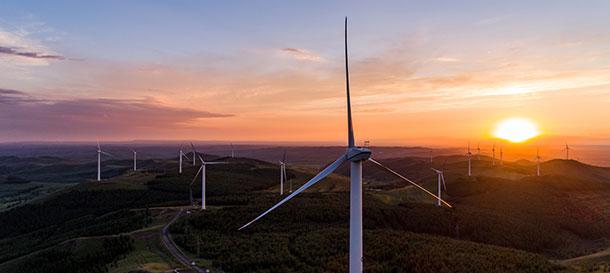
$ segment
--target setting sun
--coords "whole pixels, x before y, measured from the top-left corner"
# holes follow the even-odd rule
[[[540,133],[535,123],[529,120],[520,118],[509,118],[511,119],[506,119],[498,123],[493,133],[495,137],[507,140],[511,142],[522,142],[532,138],[538,136]]]

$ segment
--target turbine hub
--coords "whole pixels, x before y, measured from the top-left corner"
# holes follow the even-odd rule
[[[370,149],[361,147],[352,147],[348,149],[347,154],[347,160],[354,162],[365,161],[369,159],[372,153]]]

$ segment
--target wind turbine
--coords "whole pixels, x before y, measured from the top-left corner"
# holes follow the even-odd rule
[[[133,170],[136,171],[137,171],[137,152],[134,150],[132,150],[133,154]]]
[[[446,192],[446,186],[443,171],[434,168],[430,168],[437,174],[438,178],[437,193],[437,200],[436,205],[439,207],[443,206],[442,205],[441,200],[442,202],[441,195],[441,189],[444,189]]]
[[[363,191],[362,178],[362,163],[367,160],[373,163],[396,176],[412,184],[437,199],[438,197],[424,188],[371,158],[371,150],[364,148],[355,146],[351,109],[349,83],[348,56],[347,45],[347,16],[345,19],[345,57],[346,81],[348,144],[347,151],[310,180],[295,191],[261,214],[251,221],[238,229],[241,230],[247,227],[264,216],[329,175],[346,161],[350,161],[350,201],[349,264],[349,273],[362,273],[363,268],[362,213],[362,195]],[[443,200],[440,201],[451,207],[451,206]]]
[[[192,150],[193,155],[192,156],[192,166],[195,166],[196,164],[196,157],[197,153],[195,148],[192,142],[190,142],[190,143]]]
[[[467,153],[468,161],[468,175],[470,178],[471,174],[471,162],[472,154],[470,150],[470,143],[468,143],[468,149]],[[440,193],[439,196],[440,198]]]
[[[228,164],[228,162],[208,162],[204,161],[202,157],[199,154],[198,157],[199,158],[201,162],[201,166],[192,181],[191,184],[192,185],[199,174],[200,172],[201,174],[201,199],[202,197],[201,205],[201,209],[204,210],[206,209],[206,198],[205,200],[206,194],[206,166],[209,165],[224,164]],[[192,189],[191,192],[191,204],[192,202]]]
[[[97,180],[98,182],[101,181],[101,154],[107,155],[108,156],[113,157],[112,155],[106,152],[102,151],[101,147],[98,140],[97,145]]]
[[[539,154],[539,148],[537,148],[536,158],[537,162],[537,166],[536,175],[539,176],[540,176],[540,162],[541,158]]]
[[[495,142],[492,147],[492,166],[495,166]]]
[[[568,146],[567,142],[566,142],[564,150],[565,150],[566,154],[566,160],[569,160],[569,152],[571,148]]]
[[[233,144],[231,142],[230,146],[231,144],[231,158],[234,158],[235,157],[234,148]]]
[[[279,160],[280,168],[280,195],[283,195],[284,187],[284,181],[287,181],[286,170],[286,151],[284,151],[283,158],[280,162]]]
[[[477,160],[480,161],[480,152],[481,152],[480,148],[480,144],[478,142],[477,147]]]
[[[179,152],[179,173],[182,174],[182,166],[183,158],[187,159],[185,160],[190,160],[186,154],[185,154],[183,150],[183,146],[181,146]]]
[[[499,163],[502,167],[503,163],[503,148],[501,145],[500,150],[500,161]]]

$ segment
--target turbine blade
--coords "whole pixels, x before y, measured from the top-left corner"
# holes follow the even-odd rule
[[[444,180],[444,174],[441,173],[441,179],[443,187],[443,188],[446,192],[447,189],[446,188],[445,178]]]
[[[285,163],[286,161],[286,150],[284,150],[282,163]]]
[[[102,151],[101,152],[102,154],[112,157],[114,157],[112,154]]]
[[[348,125],[348,147],[355,147],[354,139],[354,135],[353,128],[351,111],[350,88],[349,79],[348,56],[348,32],[347,34],[348,28],[348,21],[346,16],[345,21],[345,62],[346,84],[347,103]]]
[[[198,170],[198,171],[190,184],[192,186],[193,184],[196,180],[199,174],[203,168],[203,166],[201,166]]]
[[[294,197],[332,173],[335,170],[343,163],[347,160],[346,154],[344,154],[332,163],[319,173],[310,180],[288,196],[254,219],[238,229],[241,230],[247,227],[256,221],[260,219],[275,209]]]
[[[203,164],[209,164],[207,163],[206,163],[200,155],[197,155],[200,160],[202,163]]]
[[[371,158],[369,158],[369,161],[377,165],[383,169],[406,181],[428,194],[436,199],[440,198],[436,195],[432,193],[416,183],[403,176],[387,167],[382,164]],[[448,207],[452,208],[452,206],[444,200],[440,199],[442,203],[448,206]]]
[[[221,162],[216,161],[212,162],[205,162],[206,165],[210,165],[223,164],[230,164],[230,162]]]

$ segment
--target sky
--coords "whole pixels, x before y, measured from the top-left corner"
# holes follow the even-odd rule
[[[301,1],[61,1],[4,0],[0,5],[0,142],[37,141],[210,140],[232,142],[346,143],[345,88],[343,46],[343,19],[349,17],[350,75],[355,133],[358,144],[368,140],[377,145],[460,145],[468,141],[489,141],[495,124],[506,118],[525,118],[536,122],[542,134],[537,141],[563,143],[610,144],[610,32],[610,1]]]

